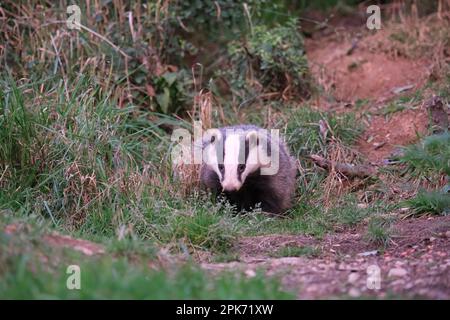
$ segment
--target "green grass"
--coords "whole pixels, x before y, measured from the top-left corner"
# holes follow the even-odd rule
[[[273,218],[256,215],[249,217],[242,217],[246,221],[246,227],[242,232],[246,235],[287,234],[298,234],[309,235],[321,238],[326,234],[332,232],[338,228],[351,228],[368,218],[377,216],[381,213],[390,212],[395,206],[381,201],[377,201],[365,206],[359,206],[356,197],[351,194],[349,196],[345,196],[337,203],[326,211],[320,202],[299,203],[293,207],[285,217],[279,217]]]
[[[241,218],[246,222],[247,226],[243,232],[245,235],[249,236],[273,234],[300,234],[311,235],[319,237],[323,236],[328,231],[332,229],[326,215],[324,215],[320,208],[310,205],[304,204],[300,204],[293,207],[285,217],[269,217],[255,214],[254,215]]]
[[[395,113],[403,111],[407,108],[405,105],[398,103],[397,103],[394,102],[389,104],[378,113],[381,115],[382,115],[387,118],[388,117]]]
[[[406,165],[408,170],[412,175],[419,176],[427,176],[431,174],[443,174],[450,175],[450,132],[443,132],[445,133],[433,135],[426,137],[419,143],[405,148],[404,153],[400,160],[400,161]]]
[[[217,252],[226,252],[233,244],[240,230],[240,221],[239,217],[233,217],[231,212],[226,212],[211,206],[204,206],[188,214],[181,214],[176,216],[173,224],[172,235],[179,239],[187,239],[187,242],[195,246],[208,249]]]
[[[393,219],[391,218],[381,217],[373,217],[369,220],[365,237],[370,242],[380,246],[382,249],[388,246],[391,240],[392,234],[392,227]]]
[[[450,165],[450,132],[445,132],[441,134],[437,134],[426,137],[419,143],[405,148],[404,155],[400,158],[400,162],[405,165],[406,169],[404,171],[420,181],[425,182],[430,187],[438,188],[443,175],[446,175],[446,185],[440,190],[420,190],[417,195],[405,202],[405,204],[413,209],[413,214],[418,215],[430,213],[433,214],[447,214],[450,210],[450,197],[448,191],[449,187]]]
[[[57,95],[58,104],[51,98],[42,98],[40,108],[32,108],[31,98],[23,94],[11,80],[4,80],[7,86],[5,91],[1,91],[0,110],[0,168],[3,175],[0,208],[11,210],[17,215],[36,215],[53,223],[54,227],[65,232],[72,232],[77,236],[103,242],[119,237],[120,230],[126,230],[125,237],[161,244],[177,243],[190,248],[206,249],[223,252],[230,246],[237,234],[239,221],[232,216],[230,209],[220,203],[215,204],[205,195],[195,195],[185,200],[177,194],[178,183],[171,180],[169,136],[159,127],[164,123],[183,127],[185,123],[170,117],[156,114],[157,120],[152,121],[136,107],[119,108],[111,103],[107,94],[103,95],[95,90],[89,90],[90,79],[81,78],[73,84],[74,88],[69,100]],[[64,95],[61,86],[59,94]]]
[[[357,198],[352,195],[349,196],[344,196],[342,200],[340,205],[332,208],[329,213],[330,217],[330,220],[340,225],[349,226],[354,226],[376,211],[377,209],[376,203],[369,206],[358,206]]]
[[[293,110],[289,115],[289,119],[286,128],[285,136],[288,144],[297,158],[315,153],[326,155],[327,143],[329,142],[321,135],[319,121],[325,121],[329,124],[330,130],[328,137],[333,136],[347,146],[352,145],[361,132],[363,128],[360,121],[356,121],[355,116],[349,113],[343,114],[337,114],[315,110],[305,105]]]
[[[418,192],[416,196],[406,201],[406,205],[413,209],[413,215],[432,214],[441,215],[450,214],[450,195],[448,192],[438,191],[433,191],[427,192],[422,190]]]
[[[211,276],[194,266],[186,265],[176,270],[171,274],[164,271],[153,271],[133,265],[122,259],[117,260],[103,259],[89,262],[74,260],[73,264],[79,264],[81,277],[81,290],[70,290],[65,286],[68,277],[66,264],[51,272],[40,270],[32,270],[27,269],[28,257],[23,255],[11,262],[11,270],[2,276],[2,280],[0,284],[0,299],[7,299],[293,299],[293,294],[282,290],[279,283],[276,279],[268,278],[260,273],[252,278],[247,278],[243,275],[229,272],[224,272],[216,276]]]
[[[71,250],[50,246],[41,240],[46,228],[23,224],[18,233],[11,236],[3,232],[4,225],[2,222],[0,232],[0,299],[287,299],[295,297],[291,293],[282,290],[277,278],[267,276],[259,270],[255,277],[247,278],[240,272],[226,271],[215,274],[209,274],[190,261],[163,267],[155,256],[154,249],[141,243],[122,240],[107,246],[105,255],[88,257]],[[80,269],[81,290],[69,290],[66,285],[69,275],[66,268],[70,265],[78,265]],[[161,266],[154,269],[148,266]]]

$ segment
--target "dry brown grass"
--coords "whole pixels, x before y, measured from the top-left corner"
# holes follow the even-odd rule
[[[322,184],[323,188],[322,199],[325,209],[327,209],[335,205],[335,202],[346,192],[352,189],[352,186],[359,183],[358,180],[354,180],[340,172],[336,168],[336,163],[346,163],[348,164],[355,163],[358,157],[358,153],[350,147],[345,145],[339,138],[335,137],[328,124],[325,120],[322,120],[320,124],[321,134],[327,139],[327,158],[330,162],[331,166],[328,170],[328,174]]]
[[[195,164],[193,160],[194,158],[194,154],[195,144],[201,143],[201,136],[199,140],[193,140],[197,138],[196,136],[190,141],[189,148],[183,150],[184,157],[177,160],[180,160],[173,163],[173,172],[175,176],[180,182],[180,191],[183,196],[186,196],[190,194],[194,191],[200,189],[200,164]],[[189,115],[191,119],[193,132],[196,125],[200,122],[202,131],[212,128],[213,124],[212,116],[213,108],[213,96],[211,92],[203,90],[201,90],[195,95],[193,103],[192,109]],[[185,163],[186,157],[190,158],[190,163]]]
[[[114,88],[114,98],[120,106],[134,102],[134,97],[139,93],[150,99],[154,94],[148,83],[139,84],[134,81],[131,73],[138,63],[147,68],[150,75],[158,76],[174,67],[166,64],[163,60],[164,40],[169,36],[162,27],[161,23],[169,18],[168,8],[170,0],[158,1],[148,20],[148,13],[142,11],[142,3],[138,1],[131,3],[121,0],[114,0],[110,5],[104,5],[101,1],[89,0],[81,4],[82,10],[81,30],[71,30],[66,27],[67,14],[66,9],[71,3],[62,1],[57,3],[45,0],[25,1],[4,0],[0,9],[0,60],[4,60],[18,78],[29,79],[33,72],[41,70],[43,77],[50,70],[54,70],[53,74],[61,77],[65,84],[65,97],[69,99],[71,87],[67,83],[76,75],[87,74],[95,76],[96,83],[105,93]],[[153,33],[146,48],[139,48],[141,41],[147,38],[150,28]],[[128,48],[139,52],[132,56],[125,52]]]

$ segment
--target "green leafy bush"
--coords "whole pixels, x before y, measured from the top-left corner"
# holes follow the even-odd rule
[[[230,56],[229,67],[217,73],[218,77],[223,77],[231,87],[232,93],[240,97],[241,101],[265,92],[280,92],[304,96],[308,96],[310,92],[310,83],[308,75],[308,66],[304,48],[303,38],[298,29],[296,20],[290,20],[287,24],[273,27],[265,25],[259,25],[255,26],[244,41],[234,41],[229,44],[228,51]]]

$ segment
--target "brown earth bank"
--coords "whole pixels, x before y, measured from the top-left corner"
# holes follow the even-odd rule
[[[340,33],[306,41],[306,50],[311,71],[314,79],[324,92],[317,102],[319,108],[327,110],[335,110],[341,112],[352,112],[371,111],[376,114],[365,120],[366,130],[357,143],[357,150],[371,162],[380,162],[394,152],[396,147],[406,145],[417,141],[418,137],[426,133],[428,124],[428,116],[426,110],[422,107],[400,111],[388,116],[384,115],[376,115],[380,108],[386,105],[389,101],[422,88],[430,76],[431,63],[423,59],[414,60],[396,56],[383,51],[383,48],[374,48],[373,42],[376,41],[376,35],[369,35],[363,38],[356,32],[357,28],[353,27],[347,31],[340,31]],[[356,105],[358,101],[365,101],[363,109],[357,109]]]

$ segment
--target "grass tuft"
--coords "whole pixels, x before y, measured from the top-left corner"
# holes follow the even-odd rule
[[[406,203],[409,207],[413,209],[413,214],[416,215],[430,214],[443,215],[450,214],[450,196],[448,192],[435,191],[427,192],[422,190],[414,197],[406,201]]]
[[[287,246],[281,248],[272,254],[273,257],[278,257],[276,258],[285,257],[299,257],[303,256],[305,257],[312,258],[316,257],[320,255],[320,249],[316,247],[306,246],[302,247],[294,246]]]
[[[377,216],[370,219],[367,227],[366,238],[370,242],[385,248],[390,244],[392,235],[392,227],[391,227],[393,220],[392,218],[389,218]]]
[[[423,141],[418,144],[411,146],[405,148],[405,152],[400,161],[408,166],[409,171],[416,176],[426,176],[432,174],[443,174],[450,175],[450,132],[443,132],[445,133],[428,136],[424,138]]]

